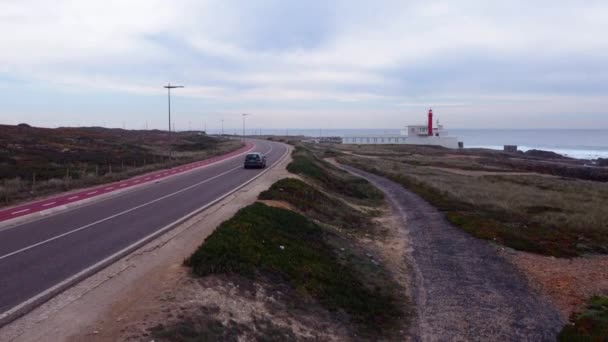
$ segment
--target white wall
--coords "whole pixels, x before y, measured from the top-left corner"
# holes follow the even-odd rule
[[[359,144],[363,145],[372,144],[405,144],[428,145],[432,145],[441,146],[454,149],[458,148],[458,138],[453,137],[421,136],[394,136],[390,137],[382,136],[371,136],[367,137],[343,137],[343,144]]]

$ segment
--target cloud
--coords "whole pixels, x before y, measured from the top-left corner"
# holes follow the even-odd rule
[[[105,92],[138,96],[156,96],[163,91],[161,85],[170,81],[188,85],[178,96],[190,98],[191,111],[198,102],[218,108],[271,108],[286,110],[301,108],[321,113],[354,111],[357,107],[360,113],[383,111],[389,117],[409,108],[418,110],[418,103],[453,108],[452,114],[466,122],[474,121],[464,114],[492,108],[502,111],[506,95],[514,109],[562,112],[573,104],[560,108],[543,104],[545,99],[562,104],[586,102],[594,113],[604,110],[608,102],[600,96],[608,90],[608,40],[602,38],[608,30],[608,4],[602,1],[515,1],[498,3],[475,0],[422,2],[389,0],[373,2],[356,0],[290,2],[275,0],[240,1],[232,0],[189,0],[59,1],[24,0],[18,2],[0,1],[0,30],[8,34],[1,35],[0,76],[3,82],[24,82],[49,88],[49,95]],[[292,116],[294,126],[306,124],[306,118]]]

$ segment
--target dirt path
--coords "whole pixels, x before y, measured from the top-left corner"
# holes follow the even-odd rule
[[[497,253],[497,249],[488,243],[470,236],[446,222],[441,213],[416,195],[390,180],[346,166],[342,166],[347,170],[370,181],[385,193],[402,222],[408,238],[408,263],[411,267],[412,291],[412,300],[416,305],[416,318],[412,327],[413,340],[426,341],[474,341],[483,340],[506,341],[553,341],[564,323],[549,301],[538,295],[529,287],[526,278]]]

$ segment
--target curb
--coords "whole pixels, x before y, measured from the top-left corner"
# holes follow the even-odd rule
[[[285,153],[271,166],[245,182],[230,190],[211,202],[189,213],[173,222],[132,244],[61,282],[14,307],[0,314],[0,328],[23,316],[34,309],[72,286],[89,277],[135,251],[146,244],[203,211],[221,201],[262,176],[274,168],[282,162],[290,152],[289,146],[282,143],[278,143],[287,147]]]

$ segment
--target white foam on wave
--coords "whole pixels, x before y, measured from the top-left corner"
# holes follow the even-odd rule
[[[526,151],[534,149],[554,152],[559,154],[565,156],[578,159],[589,159],[608,158],[608,150],[587,150],[579,149],[557,148],[540,147],[524,146],[518,146],[518,150],[522,151]],[[497,150],[503,150],[503,146],[491,145],[479,145],[475,146],[464,146],[470,148],[483,148]]]

